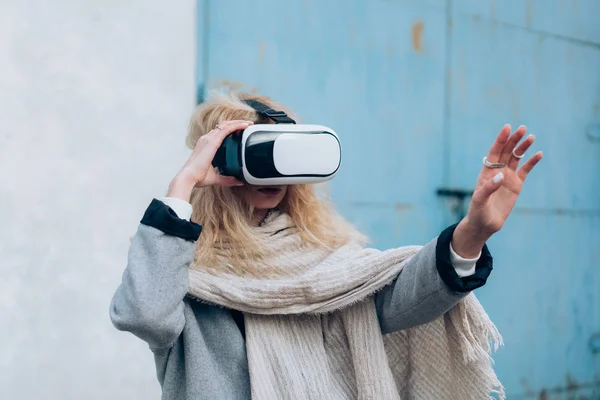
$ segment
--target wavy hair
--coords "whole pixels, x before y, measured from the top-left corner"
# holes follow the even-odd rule
[[[254,276],[268,273],[268,268],[256,268],[256,261],[263,261],[270,256],[267,249],[260,245],[254,229],[257,223],[252,217],[254,211],[251,205],[245,203],[238,194],[240,188],[232,187],[209,186],[194,189],[191,200],[193,209],[192,220],[203,226],[203,231],[197,243],[194,268],[203,268],[222,272],[224,267],[231,273]],[[352,225],[336,213],[325,193],[318,193],[314,185],[308,184],[289,185],[286,195],[279,206],[280,211],[287,213],[298,230],[303,242],[332,249],[338,248],[356,236],[357,232]],[[269,123],[269,120],[261,116],[252,108],[242,101],[249,99],[257,100],[274,109],[285,111],[291,118],[298,119],[291,111],[267,97],[253,94],[230,91],[224,92],[212,92],[206,101],[196,108],[191,119],[186,144],[190,149],[194,148],[199,138],[210,131],[218,124],[228,120],[250,120],[256,123]],[[221,257],[225,257],[227,266],[223,267]]]

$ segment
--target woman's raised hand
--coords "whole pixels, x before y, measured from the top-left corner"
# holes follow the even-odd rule
[[[511,135],[511,125],[505,125],[500,132],[485,159],[484,164],[478,178],[467,215],[459,224],[453,235],[452,245],[455,251],[460,255],[467,258],[476,257],[479,252],[489,237],[501,229],[514,207],[527,176],[542,158],[542,152],[537,152],[532,156],[519,168],[520,161],[535,139],[533,135],[529,135],[525,140],[519,143],[526,133],[526,126],[521,126]]]
[[[254,123],[252,121],[234,120],[224,122],[218,125],[212,130],[199,138],[191,155],[171,182],[167,196],[172,197],[176,197],[189,202],[192,190],[196,187],[215,185],[229,187],[244,184],[234,177],[219,175],[212,166],[213,159],[219,147],[227,136],[236,131],[243,130]]]

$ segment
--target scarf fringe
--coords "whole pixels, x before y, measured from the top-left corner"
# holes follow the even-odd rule
[[[494,361],[491,354],[504,345],[503,339],[499,331],[475,296],[472,292],[466,297],[449,312],[450,318],[458,335],[463,357],[463,363],[468,364],[473,363],[486,366],[486,370],[483,373],[483,378],[489,391],[489,398],[494,400],[506,398],[505,389],[497,377],[493,369]],[[492,396],[494,393],[496,397]]]

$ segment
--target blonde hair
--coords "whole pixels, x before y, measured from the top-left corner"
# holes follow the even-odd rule
[[[194,189],[191,201],[193,208],[192,220],[203,226],[203,231],[197,243],[194,267],[222,270],[220,256],[226,255],[229,272],[250,275],[260,274],[254,267],[258,260],[264,261],[270,255],[267,249],[260,245],[254,229],[255,224],[252,220],[253,210],[251,205],[245,204],[236,192],[241,189],[215,186]],[[289,215],[298,230],[303,242],[334,249],[346,243],[357,234],[356,230],[340,216],[336,213],[326,196],[317,194],[313,184],[288,185],[288,190],[278,209]],[[250,120],[256,123],[269,123],[242,100],[250,99],[257,100],[274,109],[284,111],[293,119],[298,119],[291,111],[267,97],[251,94],[230,92],[213,92],[209,98],[195,110],[191,119],[186,144],[192,150],[201,136],[207,133],[218,124],[228,120]]]

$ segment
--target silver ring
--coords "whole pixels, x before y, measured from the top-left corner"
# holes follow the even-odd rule
[[[219,125],[221,124],[217,124],[215,128],[216,129],[220,130],[223,128]]]
[[[507,165],[503,163],[499,163],[489,162],[486,155],[486,157],[483,158],[483,163],[486,167],[491,168],[503,168]]]
[[[520,155],[520,156],[516,154],[516,149],[517,148],[513,149],[512,154],[515,158],[520,159],[522,159],[523,158],[525,154]]]

